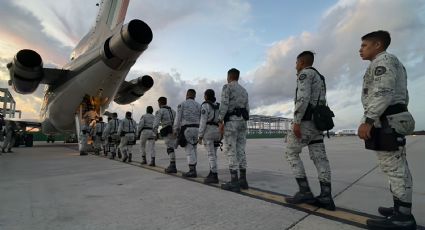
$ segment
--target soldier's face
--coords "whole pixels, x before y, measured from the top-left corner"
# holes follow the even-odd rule
[[[359,49],[360,57],[364,60],[373,60],[380,51],[380,45],[378,42],[370,40],[363,40],[361,44],[360,51]]]
[[[301,71],[302,70],[302,66],[303,66],[302,60],[298,59],[296,61],[296,65],[295,69],[297,70],[297,73]]]

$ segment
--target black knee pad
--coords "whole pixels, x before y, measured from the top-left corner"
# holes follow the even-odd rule
[[[167,153],[170,154],[174,152],[174,149],[172,148],[167,148]]]

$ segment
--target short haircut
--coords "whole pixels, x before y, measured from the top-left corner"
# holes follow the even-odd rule
[[[391,37],[389,32],[381,30],[379,30],[367,34],[362,37],[361,39],[364,40],[368,40],[377,41],[381,42],[385,50],[388,48],[391,42]]]
[[[187,96],[192,97],[192,98],[196,97],[196,91],[193,89],[188,89],[187,92]]]
[[[104,118],[100,117],[97,119],[101,122],[104,120],[102,119]]]
[[[232,76],[233,79],[238,80],[239,80],[240,72],[238,69],[234,68],[233,68],[228,71],[228,75]]]
[[[147,106],[146,111],[147,113],[152,114],[153,112],[153,107],[151,106]]]
[[[131,117],[132,113],[128,111],[125,113],[126,118],[127,117]]]
[[[215,93],[213,89],[207,89],[204,94],[206,99],[207,100],[213,102],[217,101],[216,100],[215,95]]]
[[[112,114],[112,118],[117,118],[118,116],[119,115],[115,112],[113,113]]]
[[[158,100],[159,104],[164,105],[168,104],[167,103],[167,98],[165,97],[160,97]]]
[[[300,53],[297,57],[297,59],[303,59],[304,62],[308,65],[313,65],[314,61],[314,57],[315,53],[311,51],[304,51]]]

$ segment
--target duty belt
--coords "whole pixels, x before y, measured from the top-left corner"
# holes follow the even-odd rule
[[[144,131],[142,130],[152,130],[154,128],[148,127],[144,127],[140,130]]]
[[[407,106],[406,104],[401,104],[401,103],[399,104],[391,105],[387,107],[387,108],[381,116],[380,119],[386,118],[385,116],[396,114],[408,111]]]
[[[193,128],[191,127],[195,128],[199,128],[199,124],[186,124],[188,125],[183,125],[183,127],[188,128]]]

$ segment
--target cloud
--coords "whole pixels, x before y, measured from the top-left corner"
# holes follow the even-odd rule
[[[326,78],[328,90],[328,101],[337,114],[337,122],[340,127],[351,127],[356,125],[362,115],[360,97],[362,77],[368,64],[360,59],[358,53],[361,36],[369,32],[380,29],[388,30],[392,35],[392,44],[389,51],[395,53],[406,66],[409,73],[409,79],[413,80],[417,79],[423,75],[421,66],[425,65],[425,44],[421,41],[425,40],[425,20],[421,15],[425,14],[424,1],[388,1],[384,0],[368,1],[362,0],[356,1],[344,0],[331,7],[323,16],[322,21],[317,31],[313,32],[304,32],[299,35],[287,38],[277,42],[267,51],[265,61],[248,76],[252,83],[249,88],[253,107],[260,111],[264,109],[270,114],[279,113],[279,109],[293,99],[296,85],[295,68],[296,55],[304,50],[312,50],[316,52],[316,58],[315,65]],[[419,101],[411,100],[411,106],[422,106]],[[265,109],[275,104],[274,109]],[[417,93],[410,91],[411,97]],[[353,112],[357,113],[353,116]]]

